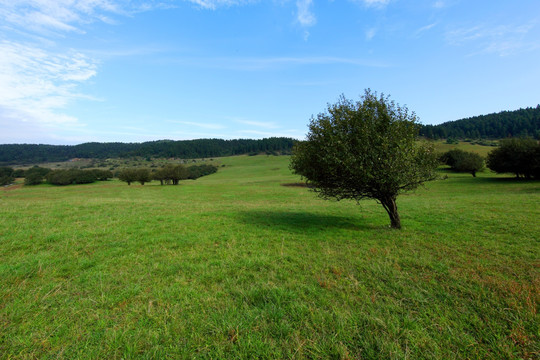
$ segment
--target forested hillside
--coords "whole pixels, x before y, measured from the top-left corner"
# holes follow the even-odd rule
[[[459,120],[446,122],[438,125],[423,125],[420,132],[422,136],[433,139],[447,138],[466,139],[478,139],[482,138],[493,139],[498,139],[510,137],[520,137],[525,136],[536,137],[540,136],[540,104],[535,107],[530,107],[513,111],[506,111],[485,115],[477,116]]]
[[[111,158],[139,156],[144,157],[153,157],[200,158],[226,156],[260,152],[289,153],[295,140],[291,138],[279,138],[275,137],[258,140],[242,139],[231,140],[213,139],[205,139],[178,141],[167,140],[139,143],[86,143],[72,146],[66,145],[9,144],[0,146],[0,163],[5,165],[14,164],[34,163],[64,161],[75,158]]]

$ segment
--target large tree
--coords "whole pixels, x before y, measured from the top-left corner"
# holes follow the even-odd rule
[[[490,169],[498,173],[514,173],[518,178],[522,176],[526,178],[540,178],[540,145],[537,140],[529,138],[509,138],[500,141],[500,146],[488,153],[487,164]]]
[[[442,155],[440,159],[442,162],[450,166],[453,171],[470,173],[474,177],[476,177],[476,173],[482,171],[484,168],[484,161],[483,157],[476,153],[464,151],[460,149],[452,149]]]
[[[310,122],[306,141],[300,142],[294,148],[290,166],[293,172],[302,176],[321,197],[326,198],[360,200],[369,197],[380,202],[389,215],[392,228],[402,228],[396,202],[397,195],[405,191],[415,189],[426,181],[435,179],[438,161],[431,145],[418,142],[419,125],[415,114],[409,112],[405,106],[400,106],[386,96],[372,92],[368,89],[357,103],[342,96],[336,104],[329,104],[326,112],[320,114]]]

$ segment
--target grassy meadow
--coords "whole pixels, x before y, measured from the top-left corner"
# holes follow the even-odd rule
[[[176,186],[160,186],[158,181],[142,186],[113,181],[63,187],[44,185],[29,187],[17,185],[0,189],[0,359],[169,359],[186,358],[223,359],[537,359],[540,355],[538,300],[540,287],[540,182],[520,181],[486,172],[475,178],[468,174],[447,173],[447,180],[428,183],[426,187],[398,198],[403,230],[391,230],[385,210],[374,201],[324,201],[304,187],[282,185],[300,181],[289,172],[287,156],[243,156],[215,159],[221,166],[218,173]]]

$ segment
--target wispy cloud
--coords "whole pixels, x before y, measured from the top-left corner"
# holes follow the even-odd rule
[[[462,28],[457,29],[447,32],[446,38],[449,43],[456,46],[472,45],[475,49],[471,55],[482,53],[493,53],[502,56],[507,56],[534,50],[540,48],[540,41],[536,36],[539,34],[531,34],[533,29],[537,26],[536,22],[527,24],[490,26],[485,24]]]
[[[430,29],[434,28],[437,24],[437,22],[435,22],[422,27],[415,31],[415,36],[419,36],[423,33],[430,30]]]
[[[365,36],[366,40],[370,41],[371,40],[373,39],[376,34],[376,30],[377,31],[375,28],[371,28],[366,31]]]
[[[383,7],[387,5],[390,1],[391,0],[352,0],[355,2],[361,3],[366,6],[369,7]]]
[[[243,124],[267,129],[275,129],[279,127],[273,122],[263,122],[247,120],[239,119],[234,119],[235,122]]]
[[[442,0],[438,0],[433,3],[433,7],[439,9],[446,7],[446,3]]]
[[[177,63],[200,67],[224,69],[239,71],[259,71],[277,69],[285,67],[312,65],[333,65],[338,64],[354,66],[382,68],[390,67],[391,64],[381,61],[367,60],[359,58],[352,58],[325,56],[305,56],[303,57],[256,57],[238,58],[234,57],[220,58],[182,58],[171,60],[170,61]]]
[[[185,125],[192,127],[195,127],[207,129],[212,129],[216,130],[225,128],[224,127],[224,126],[220,124],[211,123],[207,123],[193,122],[187,121],[171,120],[168,122]]]
[[[85,97],[74,90],[77,84],[85,81],[96,75],[96,65],[92,60],[77,52],[60,55],[54,55],[36,47],[22,45],[12,42],[2,41],[0,45],[0,96],[0,106],[3,110],[4,115],[23,120],[52,124],[77,123],[74,117],[57,113],[57,111],[63,109],[71,99]]]
[[[316,18],[311,9],[313,4],[312,0],[296,0],[297,10],[297,19],[300,24],[305,27],[309,26],[313,26],[316,22]]]
[[[195,4],[201,7],[201,8],[214,10],[220,7],[229,6],[234,6],[243,5],[251,3],[256,2],[256,0],[183,0]]]

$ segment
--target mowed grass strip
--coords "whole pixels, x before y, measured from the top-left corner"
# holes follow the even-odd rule
[[[116,181],[65,187],[39,186],[0,191],[0,358],[24,358],[180,358],[245,359],[251,358],[432,359],[531,359],[539,357],[539,288],[540,184],[483,173],[476,178],[466,174],[449,174],[449,178],[398,198],[404,228],[400,231],[388,229],[389,220],[383,208],[372,200],[359,203],[323,201],[304,187],[282,186],[300,181],[288,171],[288,157],[245,156],[218,159],[223,166],[216,174],[176,186],[130,185]]]

